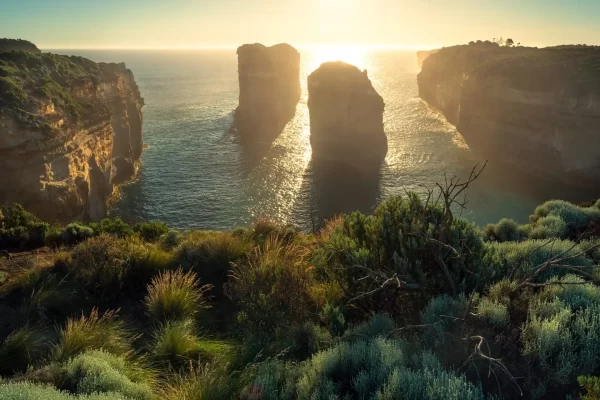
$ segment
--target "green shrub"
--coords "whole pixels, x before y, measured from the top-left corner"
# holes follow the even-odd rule
[[[382,314],[376,314],[368,320],[358,325],[347,330],[343,338],[346,340],[363,340],[381,337],[386,337],[391,334],[395,327],[395,323],[388,315]]]
[[[96,235],[106,234],[123,238],[131,236],[134,234],[133,228],[128,224],[123,221],[119,217],[113,218],[115,219],[106,218],[102,220],[98,223],[95,223],[90,225],[93,229]]]
[[[548,215],[548,216],[540,218],[532,229],[528,236],[532,239],[562,238],[564,238],[567,236],[567,224],[559,217],[555,215]]]
[[[552,285],[544,289],[540,295],[535,299],[531,303],[526,323],[522,330],[523,353],[527,360],[536,362],[537,367],[542,371],[543,377],[537,385],[548,390],[560,384],[568,384],[574,382],[577,376],[593,373],[600,365],[600,340],[597,335],[600,325],[600,304],[598,304],[598,295],[599,289],[590,285],[566,284],[573,281],[578,282],[576,276],[566,276],[561,279],[562,288]]]
[[[159,240],[159,243],[162,248],[166,250],[171,250],[176,247],[179,246],[183,239],[183,236],[181,232],[173,229],[171,229],[162,235]]]
[[[301,360],[305,360],[314,354],[331,346],[333,340],[329,331],[317,325],[310,323],[305,323],[292,329],[291,335],[292,342],[289,353],[294,359]]]
[[[248,240],[244,238],[234,237],[231,233],[221,232],[211,232],[195,231],[187,235],[179,247],[178,258],[183,266],[187,268],[194,268],[201,280],[214,284],[216,289],[221,289],[227,278],[232,263],[240,261],[250,249]]]
[[[167,271],[154,278],[148,288],[148,294],[145,300],[147,310],[154,319],[161,322],[184,320],[193,318],[200,309],[209,308],[204,294],[211,288],[211,285],[201,285],[195,273],[191,271],[186,273],[179,269],[176,271]]]
[[[129,400],[124,395],[117,393],[109,393],[86,395],[73,395],[67,392],[58,390],[51,386],[37,384],[25,381],[17,382],[0,383],[0,398],[4,400]]]
[[[61,235],[61,239],[66,243],[71,244],[78,243],[94,236],[94,230],[88,226],[82,225],[78,223],[71,223],[65,227]]]
[[[127,244],[124,240],[106,235],[102,235],[87,240],[78,244],[72,251],[72,261],[70,267],[70,271],[77,280],[89,288],[96,294],[105,295],[109,297],[117,296],[122,286],[123,277],[125,274],[128,260],[127,253],[128,253]]]
[[[443,295],[431,299],[427,306],[423,311],[421,315],[421,323],[426,326],[424,330],[424,337],[427,344],[438,346],[446,345],[448,341],[460,328],[460,319],[464,318],[467,311],[468,302],[465,296],[461,295],[455,298],[447,295]]]
[[[0,206],[0,248],[15,248],[38,247],[43,245],[47,234],[50,228],[48,224],[40,221],[30,213],[25,210],[18,202],[11,205]]]
[[[153,374],[139,365],[120,356],[116,356],[101,350],[92,350],[76,356],[65,365],[65,373],[66,385],[75,389],[76,393],[83,394],[105,393],[110,392],[119,393],[130,399],[149,400],[156,398],[153,394],[152,387],[154,380]]]
[[[508,307],[504,304],[487,298],[482,298],[478,303],[476,307],[476,312],[477,316],[493,326],[500,328],[506,325],[509,321]]]
[[[231,279],[226,286],[227,294],[240,309],[238,320],[245,327],[251,330],[265,334],[274,333],[278,330],[284,330],[291,325],[296,325],[298,321],[303,321],[315,314],[315,306],[311,297],[310,287],[314,285],[315,278],[306,260],[305,250],[292,244],[286,245],[278,238],[274,236],[267,239],[261,248],[257,248],[254,254],[250,255],[246,263],[233,265],[231,273]]]
[[[152,357],[155,361],[168,364],[175,367],[184,365],[188,363],[192,360],[198,359],[199,355],[199,348],[200,344],[193,325],[193,321],[188,320],[172,322],[172,320],[162,324],[153,331],[151,344],[149,349]]]
[[[83,313],[79,319],[69,319],[66,324],[58,333],[58,340],[53,349],[53,359],[57,361],[65,361],[87,350],[102,349],[118,356],[126,354],[131,351],[131,344],[132,336],[130,332],[124,328],[124,321],[117,319],[116,311],[109,311],[100,315],[97,309],[93,309],[87,318]]]
[[[339,336],[343,334],[346,329],[346,321],[344,316],[342,307],[337,307],[330,303],[326,303],[321,312],[320,317],[322,321],[328,328],[331,335],[335,336]]]
[[[600,400],[600,378],[596,376],[579,376],[578,381],[579,385],[584,389],[586,393],[581,397],[581,400]]]
[[[167,224],[162,222],[144,222],[134,225],[134,231],[138,233],[142,239],[146,241],[153,242],[157,241],[162,235],[166,234],[169,230]]]
[[[0,347],[0,375],[5,376],[17,372],[24,372],[29,366],[38,361],[43,354],[46,346],[46,339],[44,332],[31,326],[27,325],[12,332],[4,341]]]
[[[600,210],[596,207],[580,207],[568,202],[560,200],[552,200],[546,202],[535,209],[534,213],[530,218],[532,224],[539,224],[543,217],[554,216],[562,220],[566,224],[566,228],[561,238],[566,238],[575,235],[588,228],[589,224],[593,222],[597,223],[600,222]]]
[[[220,365],[216,363],[208,363],[190,369],[186,374],[177,374],[174,380],[167,385],[165,389],[161,391],[161,399],[168,400],[228,400],[237,398],[236,393],[237,386],[235,378],[231,375]],[[266,398],[261,400],[267,400]]]
[[[483,235],[486,240],[491,241],[505,242],[508,241],[519,241],[523,239],[520,232],[519,225],[514,220],[505,218],[500,220],[497,224],[491,224],[487,225],[483,231]]]

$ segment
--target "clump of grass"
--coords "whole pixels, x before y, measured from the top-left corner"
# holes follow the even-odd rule
[[[158,362],[170,364],[172,366],[181,366],[198,357],[199,341],[195,334],[192,320],[186,320],[182,321],[169,321],[161,325],[153,331],[150,352],[153,359]]]
[[[133,338],[130,333],[124,326],[124,322],[118,318],[118,311],[108,311],[101,315],[99,313],[95,307],[87,317],[83,313],[79,319],[70,318],[63,329],[59,330],[57,343],[53,347],[53,359],[56,361],[65,361],[87,350],[96,349],[102,349],[110,353],[117,355],[123,355],[131,352],[131,342]]]
[[[65,391],[60,391],[52,386],[33,383],[31,382],[24,381],[20,382],[9,382],[4,384],[0,383],[0,398],[3,400],[130,400],[123,395],[118,393],[96,393],[89,395],[79,396],[73,395]]]
[[[161,393],[161,399],[168,400],[179,400],[183,399],[198,400],[227,400],[236,398],[235,394],[237,386],[237,380],[230,374],[228,374],[225,367],[215,362],[211,362],[203,365],[191,366],[189,372],[185,374],[176,374],[172,380]]]
[[[196,274],[192,271],[184,273],[182,269],[174,271],[165,271],[154,278],[148,288],[148,294],[145,300],[146,307],[149,313],[152,317],[160,322],[186,320],[194,317],[199,310],[209,308],[204,294],[213,287],[210,285],[201,285]]]
[[[0,375],[6,375],[17,372],[23,372],[32,364],[42,356],[46,345],[46,339],[44,332],[29,325],[23,327],[12,332],[4,341],[0,347]]]

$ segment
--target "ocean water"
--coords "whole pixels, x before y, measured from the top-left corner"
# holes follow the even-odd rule
[[[355,210],[370,212],[381,200],[413,190],[420,192],[449,176],[466,177],[475,165],[485,162],[470,150],[454,127],[419,98],[416,78],[419,71],[414,51],[392,50],[364,50],[353,48],[314,48],[302,51],[301,78],[303,93],[294,118],[274,142],[260,150],[244,147],[231,127],[238,99],[237,60],[235,50],[152,51],[51,50],[56,53],[81,55],[95,61],[125,62],[134,74],[146,103],[143,112],[143,133],[146,147],[138,177],[131,183],[123,187],[121,199],[109,212],[130,220],[161,220],[176,228],[227,229],[248,224],[261,217],[310,229],[314,223],[333,214]],[[348,176],[345,183],[320,181],[312,169],[306,83],[306,76],[326,60],[345,60],[367,70],[374,86],[386,102],[384,121],[389,144],[389,151],[379,177],[366,184],[354,183],[354,177]],[[524,223],[537,204],[552,198],[563,198],[575,201],[587,200],[587,194],[559,187],[550,182],[541,181],[490,163],[467,193],[468,204],[462,215],[481,225],[508,217]]]

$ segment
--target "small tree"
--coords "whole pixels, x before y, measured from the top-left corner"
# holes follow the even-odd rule
[[[506,40],[505,44],[507,47],[511,47],[515,44],[514,43],[513,39],[510,38]]]

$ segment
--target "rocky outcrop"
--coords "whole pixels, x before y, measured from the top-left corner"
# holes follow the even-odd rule
[[[235,113],[235,124],[243,139],[256,140],[270,140],[279,135],[285,126],[295,115],[296,107],[301,95],[300,80],[300,55],[298,51],[288,44],[279,44],[271,47],[267,47],[261,44],[247,44],[238,48],[239,98],[239,105]]]
[[[438,52],[440,50],[438,49],[433,49],[435,50],[423,51],[418,51],[417,54],[417,62],[419,67],[422,67],[424,62],[429,56]]]
[[[387,141],[383,123],[384,99],[374,90],[366,71],[361,71],[355,66],[338,61],[323,64],[308,77],[308,106],[310,115],[311,143],[314,160],[330,162],[360,169],[367,168],[379,168],[387,153]]]
[[[504,164],[542,177],[560,180],[570,184],[592,185],[600,182],[600,76],[598,68],[600,64],[600,47],[524,48],[501,47],[492,43],[481,43],[443,49],[427,58],[418,77],[419,92],[422,99],[441,112],[458,130],[472,149],[491,161]]]
[[[41,50],[36,46],[32,43],[28,41],[19,39],[12,39],[2,38],[0,41],[0,51],[26,51],[31,52],[36,54],[40,54]]]
[[[61,56],[43,53],[35,57],[21,58],[18,53],[0,52],[0,65],[9,66],[11,74],[0,78],[0,84],[10,91],[0,91],[0,168],[3,183],[0,187],[0,203],[18,202],[38,216],[49,221],[98,220],[106,216],[108,200],[115,185],[133,176],[142,152],[142,99],[133,75],[123,64],[97,64],[84,58]]]

